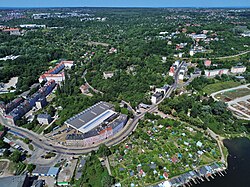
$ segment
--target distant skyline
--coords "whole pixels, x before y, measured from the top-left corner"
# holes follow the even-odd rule
[[[250,0],[175,0],[119,0],[0,0],[0,7],[250,7]]]

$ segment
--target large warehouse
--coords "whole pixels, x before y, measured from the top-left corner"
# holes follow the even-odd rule
[[[106,102],[100,102],[96,104],[80,113],[67,120],[65,123],[68,127],[71,127],[82,133],[86,133],[98,127],[106,122],[110,121],[110,119],[117,117],[117,113],[113,111],[113,105],[110,104]]]

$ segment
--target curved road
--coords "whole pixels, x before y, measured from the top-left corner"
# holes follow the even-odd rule
[[[0,123],[1,123],[12,130],[21,134],[26,137],[30,139],[34,145],[46,151],[50,151],[63,154],[74,155],[79,155],[88,153],[94,150],[97,150],[100,144],[94,145],[90,147],[80,147],[82,148],[77,147],[77,148],[61,146],[53,145],[50,141],[50,140],[27,129],[13,125],[9,124],[5,118],[0,114]],[[178,68],[176,72],[174,77],[175,81],[163,98],[157,105],[153,105],[147,110],[139,115],[134,115],[134,118],[132,122],[124,127],[121,132],[117,134],[113,137],[104,142],[108,147],[118,144],[124,140],[127,136],[129,136],[136,127],[137,123],[138,123],[139,119],[143,118],[144,116],[147,112],[151,112],[157,109],[158,105],[159,104],[167,97],[169,97],[173,91],[177,88],[178,79],[178,75],[180,70],[180,68],[184,62],[182,62]]]
[[[212,57],[209,59],[218,59],[216,60],[223,59],[232,58],[240,56],[246,54],[250,52],[250,49],[249,51],[245,51],[234,55],[225,56],[221,57]],[[193,59],[205,60],[208,58],[194,58],[196,57],[192,58]],[[187,60],[191,58],[189,58],[182,58],[180,59]]]

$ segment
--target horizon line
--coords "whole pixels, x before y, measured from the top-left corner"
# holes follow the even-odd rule
[[[53,6],[49,7],[45,6],[40,7],[36,6],[32,7],[33,6],[27,6],[21,7],[23,6],[17,7],[12,6],[8,7],[0,7],[0,9],[16,8],[16,9],[20,8],[21,9],[26,8],[30,9],[35,8],[192,8],[196,9],[203,8],[236,8],[250,8],[250,6],[196,6],[189,6],[191,7],[185,6],[179,6],[181,7],[175,6],[166,7],[156,6],[151,6],[153,7],[147,6],[106,6],[108,7],[102,6]]]

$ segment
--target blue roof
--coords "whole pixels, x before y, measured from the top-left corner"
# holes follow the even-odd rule
[[[52,176],[56,176],[58,174],[59,170],[59,168],[57,167],[50,167],[49,171],[48,171],[47,175]]]

